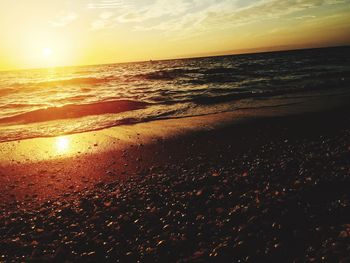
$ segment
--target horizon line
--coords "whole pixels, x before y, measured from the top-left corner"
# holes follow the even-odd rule
[[[86,64],[68,65],[45,67],[22,68],[4,69],[5,70],[0,69],[0,73],[8,72],[34,70],[55,69],[75,67],[86,67],[97,66],[110,65],[127,64],[138,63],[151,62],[166,61],[188,59],[194,59],[215,57],[230,56],[248,55],[279,52],[297,51],[317,49],[338,48],[346,47],[350,47],[350,44],[335,44],[337,45],[312,46],[312,45],[304,47],[292,47],[287,45],[267,47],[242,49],[223,51],[219,51],[207,52],[195,54],[181,55],[173,57],[160,59],[140,60],[128,61],[116,62],[93,64]]]

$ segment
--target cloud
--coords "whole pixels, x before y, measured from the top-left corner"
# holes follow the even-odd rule
[[[86,6],[90,9],[108,9],[123,8],[127,6],[128,6],[124,1],[116,0],[104,0],[96,2],[92,3],[90,3]]]
[[[152,4],[148,5],[137,11],[132,11],[122,15],[118,17],[118,21],[123,23],[134,22],[142,22],[151,19],[155,19],[166,16],[174,17],[186,13],[192,5],[188,1],[182,0],[178,0],[171,3],[167,0],[156,0]]]
[[[304,15],[302,16],[293,17],[293,19],[298,20],[313,19],[317,17],[313,15]]]
[[[130,1],[122,0],[100,0],[88,4],[87,7],[90,9],[114,9],[118,15],[116,18],[117,21],[121,23],[125,23],[142,22],[151,19],[167,16],[171,17],[185,13],[191,6],[191,1],[195,2],[198,0],[179,0],[175,1],[163,0],[145,1],[141,2],[136,0],[128,0]]]
[[[166,0],[140,1],[135,0],[96,0],[88,5],[88,8],[97,9],[113,9],[113,15],[104,17],[99,16],[91,25],[93,29],[101,29],[114,27],[119,24],[131,24],[131,28],[135,31],[158,31],[165,35],[175,37],[190,36],[194,36],[213,31],[233,28],[252,23],[281,18],[289,16],[299,12],[322,6],[334,5],[349,2],[349,0],[176,0],[178,1]],[[314,14],[309,14],[307,11],[298,15],[299,17],[310,18]]]
[[[188,13],[180,17],[170,18],[160,23],[152,25],[139,25],[135,26],[135,30],[146,31],[163,31],[170,36],[177,32],[177,37],[194,36],[207,32],[237,27],[251,23],[258,22],[262,22],[266,20],[281,18],[302,11],[317,7],[344,3],[347,1],[335,0],[272,0],[250,1],[250,3],[242,5],[239,0],[224,0],[220,1],[216,1],[202,9],[200,9],[195,12]]]
[[[93,9],[113,9],[113,15],[103,16],[101,14],[91,23],[91,27],[93,30],[97,30],[114,27],[118,24],[135,23],[142,23],[149,20],[153,20],[162,18],[167,17],[174,17],[179,16],[186,13],[191,6],[189,0],[179,0],[170,4],[169,5],[169,0],[158,0],[146,3],[140,6],[140,2],[134,1],[128,1],[127,3],[122,1],[108,0],[104,0],[97,2],[88,4],[88,8]],[[112,14],[110,11],[108,14]]]
[[[109,28],[113,27],[115,24],[113,20],[112,19],[114,14],[115,13],[106,11],[106,12],[101,13],[97,19],[91,23],[91,29],[94,30],[98,30],[102,29]]]
[[[51,21],[50,24],[51,26],[56,27],[62,27],[66,26],[74,21],[78,19],[78,15],[76,13],[72,12],[68,13],[63,14],[56,19],[55,21]]]

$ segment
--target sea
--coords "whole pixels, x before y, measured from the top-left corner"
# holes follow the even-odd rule
[[[155,120],[199,116],[246,109],[255,109],[307,103],[310,99],[319,96],[330,96],[350,93],[350,47],[325,48],[275,52],[195,58],[86,66],[7,71],[0,72],[0,142],[17,140],[36,137],[54,136],[96,130],[115,126],[138,123]]]

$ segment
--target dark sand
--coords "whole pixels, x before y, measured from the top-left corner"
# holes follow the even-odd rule
[[[301,113],[278,109],[279,117],[273,109],[258,112],[238,112],[198,118],[161,121],[131,126],[119,127],[97,132],[70,136],[73,145],[79,145],[71,154],[57,156],[49,150],[55,138],[37,139],[1,144],[0,189],[1,204],[0,227],[0,261],[111,262],[303,262],[350,262],[350,106],[343,106],[318,112]]]

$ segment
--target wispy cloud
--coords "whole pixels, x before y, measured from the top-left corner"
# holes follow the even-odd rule
[[[302,16],[293,17],[293,19],[298,20],[313,19],[317,17],[313,15],[304,15]]]
[[[62,27],[66,26],[74,21],[78,19],[78,15],[76,13],[72,12],[68,13],[65,13],[57,17],[54,21],[50,21],[50,25],[54,27]]]
[[[100,1],[92,2],[87,5],[88,8],[93,9],[113,9],[122,7],[122,8],[126,6],[126,4],[124,1],[118,0],[102,0]]]
[[[340,4],[350,2],[349,0],[179,0],[175,1],[167,0],[141,1],[133,0],[96,0],[88,4],[88,8],[93,9],[113,9],[113,15],[102,17],[100,14],[90,26],[94,29],[99,29],[110,28],[120,24],[131,24],[131,28],[136,31],[161,31],[166,35],[171,35],[175,36],[174,32],[177,32],[176,37],[187,36],[192,36],[212,31],[238,27],[246,24],[285,17],[292,14],[321,6]],[[309,18],[313,15],[307,13],[298,15],[297,17]]]
[[[141,6],[135,1],[130,1],[126,2],[110,0],[101,0],[103,1],[88,4],[88,8],[93,9],[113,9],[113,15],[105,16],[104,17],[100,15],[92,22],[91,26],[94,30],[108,28],[118,25],[117,24],[135,23],[135,24],[144,22],[149,20],[162,18],[166,19],[170,17],[177,17],[181,15],[186,13],[191,6],[188,0],[179,0],[170,4],[168,0],[157,0]]]
[[[102,13],[101,13],[98,18],[91,23],[91,29],[94,30],[98,30],[102,29],[109,28],[113,27],[115,24],[112,18],[113,18],[114,13],[112,12],[107,11]]]
[[[117,20],[122,23],[135,22],[142,22],[151,19],[155,19],[167,16],[172,17],[178,16],[187,12],[191,7],[190,1],[181,0],[175,1],[171,3],[167,0],[157,0],[152,3],[154,4],[147,5],[137,10],[137,7],[133,8],[133,10],[119,16]]]
[[[152,25],[136,25],[134,30],[146,31],[157,30],[167,32],[169,35],[176,31],[179,31],[178,37],[185,36],[192,36],[200,34],[204,32],[236,27],[256,22],[261,22],[265,20],[281,18],[298,12],[322,6],[344,3],[346,0],[297,0],[293,1],[287,0],[266,0],[256,1],[242,7],[239,7],[239,1],[234,1],[224,0],[222,1],[218,1],[196,12],[188,13],[180,17],[170,18],[158,24]],[[311,15],[303,15],[306,16],[311,17]]]

